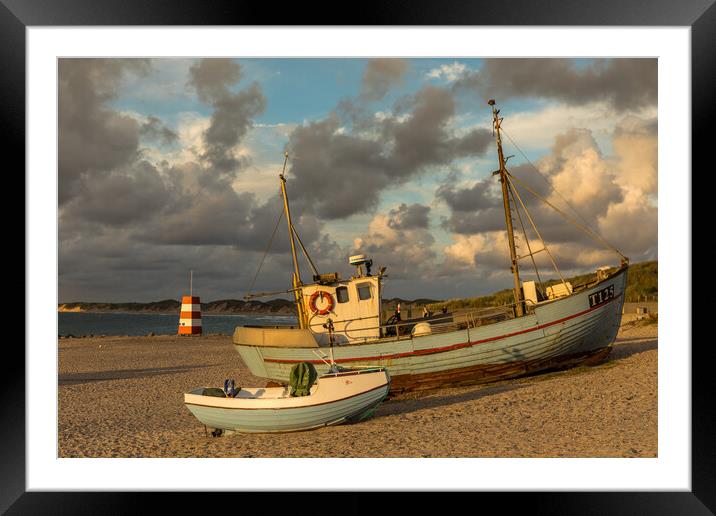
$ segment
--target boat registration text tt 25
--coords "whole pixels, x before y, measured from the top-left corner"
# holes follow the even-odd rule
[[[600,305],[614,298],[614,285],[612,284],[605,288],[588,296],[590,308]]]

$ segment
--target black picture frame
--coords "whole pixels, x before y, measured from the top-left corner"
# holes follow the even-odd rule
[[[716,84],[716,8],[711,0],[668,1],[604,0],[597,2],[554,0],[548,3],[512,0],[496,2],[362,2],[359,9],[338,8],[336,3],[291,3],[275,4],[219,0],[211,2],[154,0],[0,0],[0,99],[4,157],[15,156],[16,167],[25,167],[25,31],[30,26],[137,25],[420,25],[678,26],[691,27],[692,113],[692,163],[706,163],[708,128],[714,118],[714,93],[712,85]],[[470,493],[480,498],[480,508],[493,497],[501,508],[508,497],[510,510],[528,510],[532,513],[607,514],[713,514],[716,508],[716,456],[712,439],[716,436],[716,413],[713,400],[714,385],[707,340],[700,347],[684,341],[684,349],[692,348],[692,490],[688,492],[648,492]],[[150,507],[152,497],[162,496],[161,504],[186,504],[184,493],[137,493],[25,492],[25,399],[25,350],[5,346],[4,362],[13,366],[2,368],[2,424],[0,428],[0,512],[11,514],[58,513],[84,514],[133,512]],[[203,496],[211,496],[214,511],[225,503],[251,506],[244,493],[230,497],[204,492]],[[365,493],[350,493],[339,503],[353,512],[370,500]],[[381,512],[394,510],[391,502],[381,501]],[[680,102],[689,110],[686,99],[658,99],[662,102]],[[453,500],[464,500],[466,496],[456,496]]]

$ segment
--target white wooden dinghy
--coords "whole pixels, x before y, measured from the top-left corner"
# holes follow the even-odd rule
[[[235,397],[221,397],[204,395],[205,388],[194,389],[184,395],[185,405],[200,422],[213,429],[228,430],[244,433],[270,433],[300,431],[348,422],[355,422],[369,417],[386,396],[390,388],[390,376],[385,368],[358,369],[327,373],[319,377],[311,388],[309,395],[292,397],[290,387],[241,388]]]

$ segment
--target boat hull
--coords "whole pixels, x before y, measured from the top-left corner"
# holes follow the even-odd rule
[[[222,398],[200,395],[201,388],[185,394],[185,406],[197,419],[210,428],[236,431],[242,433],[272,433],[301,431],[348,422],[358,421],[369,416],[388,394],[390,387],[390,376],[386,370],[342,373],[331,376],[319,378],[310,396],[257,399]],[[254,389],[260,395],[261,389]]]
[[[599,360],[608,354],[619,328],[628,272],[626,268],[591,288],[538,306],[529,315],[492,324],[448,332],[361,344],[340,345],[334,348],[335,363],[346,366],[383,366],[389,369],[392,379],[392,391],[416,390],[448,385],[488,382],[510,378],[554,368],[568,367],[590,360]],[[315,348],[252,346],[234,342],[235,347],[253,374],[281,383],[287,383],[291,366],[300,361],[311,361],[319,371],[327,369],[323,361],[317,357]]]

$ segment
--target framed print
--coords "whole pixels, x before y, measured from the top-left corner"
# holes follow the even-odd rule
[[[4,1],[2,8],[4,144],[27,168],[26,342],[5,375],[1,509],[12,514],[53,510],[131,510],[128,491],[350,491],[357,502],[361,491],[458,491],[494,497],[514,494],[521,505],[546,512],[672,513],[705,514],[714,510],[714,414],[707,351],[691,341],[691,167],[707,148],[705,127],[712,112],[714,7],[708,1],[644,8],[638,3],[533,6],[530,2],[481,6],[367,6],[346,23],[313,21],[295,6],[274,19],[271,9],[229,4],[133,5]],[[662,291],[661,348],[657,344],[658,286]],[[379,369],[385,393],[365,383]],[[468,289],[478,270],[481,291]],[[241,357],[241,373],[226,367]],[[616,333],[633,320],[633,334]]]

